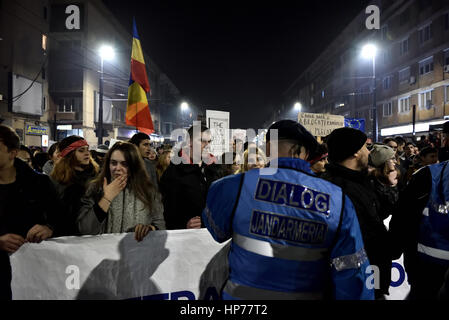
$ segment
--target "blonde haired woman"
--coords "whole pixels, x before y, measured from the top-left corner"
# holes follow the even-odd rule
[[[243,162],[244,163],[240,164],[240,169],[235,173],[243,173],[255,168],[264,168],[267,163],[267,158],[263,150],[257,147],[249,147],[243,154]]]

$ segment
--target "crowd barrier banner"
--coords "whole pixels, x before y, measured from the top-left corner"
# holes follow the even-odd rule
[[[152,231],[140,244],[134,240],[134,234],[108,234],[96,236],[68,237],[50,239],[39,244],[26,243],[10,257],[13,273],[12,282],[13,300],[24,300],[118,299],[159,300],[219,300],[219,292],[228,275],[227,262],[229,243],[217,244],[206,229],[192,230]],[[392,285],[387,299],[400,300],[405,298],[409,290],[401,259],[393,263],[392,278]]]
[[[12,283],[13,299],[49,299],[53,300],[88,299],[167,299],[175,300],[190,299],[219,299],[216,287],[220,288],[227,274],[227,266],[218,266],[211,268],[210,263],[226,249],[225,244],[217,244],[206,229],[192,230],[153,231],[139,243],[134,239],[134,234],[108,234],[96,236],[66,237],[50,239],[39,244],[25,244],[14,254],[10,256],[13,272]],[[212,282],[216,275],[217,283]]]

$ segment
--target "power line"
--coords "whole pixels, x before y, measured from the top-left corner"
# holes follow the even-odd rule
[[[45,64],[48,59],[48,55],[42,64],[39,70],[39,71],[35,77],[32,81],[32,82],[27,89],[26,89],[21,93],[16,96],[11,98],[12,102],[16,102],[27,92],[28,92],[37,80],[37,79],[42,72],[42,70]]]

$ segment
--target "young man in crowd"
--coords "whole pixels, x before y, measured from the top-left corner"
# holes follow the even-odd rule
[[[52,236],[55,218],[60,213],[55,189],[48,176],[36,173],[24,162],[17,158],[20,147],[20,141],[18,135],[9,127],[0,124],[0,299],[5,300],[12,299],[11,286],[11,267],[8,255],[16,252],[25,242],[40,242]]]
[[[157,175],[155,165],[149,160],[151,149],[151,142],[150,137],[146,134],[141,132],[137,132],[139,133],[134,134],[132,138],[128,141],[137,146],[142,157],[144,161],[146,169],[152,183],[157,190],[159,189]]]
[[[182,160],[180,164],[175,164],[173,159],[169,166],[165,171],[160,180],[160,191],[163,197],[164,211],[167,230],[180,229],[201,228],[202,222],[200,217],[205,206],[208,189],[211,183],[221,177],[219,168],[214,157],[207,153],[207,147],[211,141],[211,136],[207,127],[198,125],[194,131],[194,125],[188,130],[189,140],[185,147],[177,153],[178,160]]]
[[[366,252],[371,265],[376,265],[379,269],[379,275],[380,288],[375,290],[376,299],[384,300],[384,295],[389,293],[391,278],[392,254],[389,249],[391,243],[388,232],[381,218],[383,209],[375,190],[370,181],[368,174],[368,165],[370,152],[367,147],[367,136],[362,131],[347,127],[334,130],[327,138],[329,164],[326,167],[326,171],[321,177],[341,187],[344,193],[348,195],[354,205],[360,225]]]

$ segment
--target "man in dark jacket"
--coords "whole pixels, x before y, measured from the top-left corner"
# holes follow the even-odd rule
[[[189,138],[189,143],[177,154],[178,164],[175,164],[173,159],[169,166],[161,177],[160,184],[160,191],[163,197],[164,213],[167,230],[180,229],[201,228],[203,225],[200,217],[205,206],[208,189],[212,182],[220,178],[219,168],[214,157],[209,154],[205,154],[206,147],[210,142],[210,133],[207,127],[203,126],[194,129],[194,125],[188,130]]]
[[[330,164],[326,165],[326,171],[321,177],[341,187],[344,193],[347,194],[353,203],[356,210],[365,246],[366,253],[371,264],[379,268],[379,273],[377,276],[379,280],[379,288],[375,288],[376,299],[384,299],[384,294],[388,294],[391,278],[392,255],[389,251],[390,242],[389,238],[389,234],[381,218],[382,209],[379,200],[371,183],[368,177],[368,170],[369,151],[366,146],[367,136],[361,131],[347,127],[334,130],[329,136],[327,141],[328,149],[328,155]]]
[[[15,252],[26,242],[40,242],[52,236],[53,232],[53,222],[58,213],[57,199],[56,192],[48,176],[36,173],[24,162],[16,157],[20,146],[19,136],[10,128],[0,124],[0,300],[11,299],[11,269],[9,255]]]

